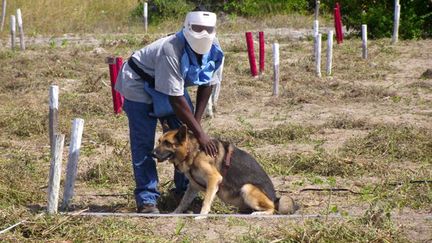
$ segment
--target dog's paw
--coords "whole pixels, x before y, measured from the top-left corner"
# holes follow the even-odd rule
[[[264,211],[254,211],[256,212],[252,212],[251,215],[271,215],[271,213]]]
[[[201,220],[206,219],[209,217],[207,216],[198,216],[193,219],[197,220]]]

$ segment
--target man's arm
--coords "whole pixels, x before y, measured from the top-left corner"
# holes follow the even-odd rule
[[[196,102],[195,118],[200,125],[201,123],[201,119],[206,107],[209,100],[209,98],[212,92],[213,86],[199,86],[198,88]]]
[[[203,130],[199,122],[195,118],[191,110],[185,97],[183,96],[169,96],[169,100],[172,107],[176,115],[181,121],[187,125],[187,126],[194,134],[201,146],[207,154],[212,156],[216,156],[217,152],[217,148],[210,138]]]

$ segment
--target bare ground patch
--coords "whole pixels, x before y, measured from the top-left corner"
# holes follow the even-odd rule
[[[24,225],[5,235],[5,240],[114,240],[118,239],[160,241],[254,241],[258,240],[361,241],[383,240],[404,242],[407,238],[413,241],[431,240],[430,222],[408,221],[384,218],[375,222],[369,215],[377,207],[382,214],[419,216],[431,213],[432,193],[430,184],[410,181],[431,179],[430,142],[430,131],[432,124],[430,80],[420,78],[421,72],[431,67],[431,53],[423,51],[432,44],[430,40],[406,41],[394,46],[388,46],[389,40],[370,41],[370,60],[362,60],[359,39],[349,39],[335,48],[334,75],[320,79],[314,76],[311,43],[306,40],[296,41],[277,32],[268,35],[266,74],[259,79],[251,79],[242,35],[231,35],[232,41],[226,44],[227,55],[224,79],[215,118],[204,120],[205,129],[210,133],[231,141],[256,156],[270,174],[279,193],[292,195],[302,206],[298,214],[357,214],[367,219],[363,221],[346,218],[342,221],[326,220],[306,220],[299,222],[283,222],[279,220],[247,221],[239,219],[209,220],[202,223],[193,220],[161,219],[73,218],[62,224],[65,216],[45,217]],[[35,45],[24,53],[14,53],[2,48],[0,63],[4,69],[1,74],[0,149],[0,225],[9,225],[22,218],[29,217],[43,209],[49,164],[47,117],[47,97],[49,84],[60,84],[60,130],[68,135],[72,118],[81,117],[86,120],[74,205],[76,209],[88,207],[93,211],[134,212],[133,183],[129,152],[127,120],[124,114],[116,117],[112,113],[108,69],[104,61],[105,54],[94,52],[95,47],[82,47],[71,44],[63,46],[43,47]],[[281,43],[281,96],[272,98],[271,44],[275,39]],[[164,212],[168,212],[174,206],[168,192],[172,185],[173,168],[166,163],[158,165]],[[129,56],[130,50],[140,48],[143,39],[127,39],[113,44],[106,40],[102,42],[106,52]],[[213,210],[217,212],[231,213],[236,211],[217,201]],[[301,191],[308,188],[322,189],[337,188],[353,191]]]

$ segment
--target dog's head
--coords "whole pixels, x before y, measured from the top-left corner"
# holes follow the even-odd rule
[[[158,160],[158,162],[161,162],[172,159],[176,157],[185,157],[187,152],[186,143],[187,133],[187,129],[186,125],[182,125],[179,129],[169,131],[165,133],[159,138],[158,143],[154,150],[152,152],[152,156]]]

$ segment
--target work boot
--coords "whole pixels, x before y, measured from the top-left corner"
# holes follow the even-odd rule
[[[143,204],[139,206],[138,205],[137,212],[137,213],[154,214],[158,214],[160,213],[157,207],[153,204]]]

